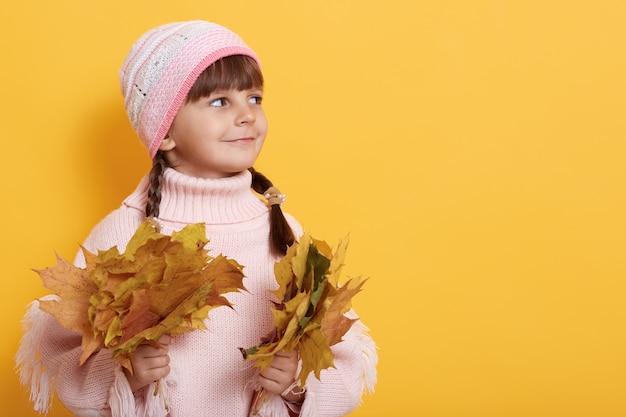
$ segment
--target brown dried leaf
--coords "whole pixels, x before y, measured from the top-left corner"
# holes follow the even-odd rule
[[[343,336],[357,319],[349,319],[344,315],[351,307],[351,300],[361,289],[366,280],[352,279],[341,287],[337,288],[334,295],[330,300],[330,304],[327,309],[324,319],[321,325],[321,330],[328,339],[331,346],[340,342]]]

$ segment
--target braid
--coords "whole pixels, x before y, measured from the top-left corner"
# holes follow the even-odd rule
[[[163,180],[163,173],[168,165],[164,154],[162,151],[158,151],[153,159],[153,165],[149,175],[150,186],[148,192],[148,199],[146,205],[146,215],[148,218],[155,217],[155,218],[159,216],[159,207],[161,200],[161,188]]]
[[[285,217],[279,204],[273,204],[270,208],[270,241],[272,249],[279,254],[285,255],[288,247],[292,245],[295,241],[295,236]],[[249,170],[252,175],[252,186],[253,190],[260,194],[264,194],[269,188],[273,186],[272,182],[262,174],[251,167]]]

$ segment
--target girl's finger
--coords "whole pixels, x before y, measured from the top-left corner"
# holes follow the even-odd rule
[[[163,335],[162,335],[158,342],[159,344],[164,345],[170,345],[173,343],[174,339],[171,335],[165,334]]]

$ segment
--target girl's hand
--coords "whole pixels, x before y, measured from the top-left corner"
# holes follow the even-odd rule
[[[173,337],[164,334],[158,341],[159,346],[155,348],[154,344],[144,343],[138,346],[130,357],[133,370],[133,374],[124,369],[127,378],[132,391],[134,392],[168,375],[170,371],[169,363],[170,359],[168,354],[169,346],[173,341]]]
[[[276,353],[272,363],[260,376],[259,382],[262,388],[269,392],[280,395],[294,382],[298,365],[298,352],[296,350],[289,352],[283,351]],[[301,394],[300,396],[289,393],[284,398],[289,401],[298,402],[302,401]]]

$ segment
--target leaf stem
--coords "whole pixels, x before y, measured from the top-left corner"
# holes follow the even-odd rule
[[[169,407],[167,403],[167,400],[161,390],[161,381],[160,379],[156,381],[155,388],[153,394],[153,396],[156,396],[160,394],[163,400],[164,408],[167,411],[169,411]]]

